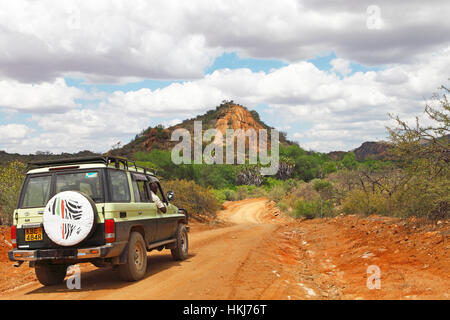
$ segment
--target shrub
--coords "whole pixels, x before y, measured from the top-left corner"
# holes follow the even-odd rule
[[[299,199],[295,201],[293,209],[293,216],[297,218],[302,217],[309,219],[320,217],[329,217],[334,215],[333,203],[330,200],[326,201],[320,200],[322,199],[308,200]]]
[[[293,214],[295,218],[304,217],[310,219],[314,218],[320,215],[320,200],[307,201],[300,199],[299,199],[295,201],[293,210]]]
[[[269,199],[270,199],[276,202],[280,201],[286,194],[286,190],[284,186],[280,185],[276,185],[278,186],[273,187],[271,191],[269,191],[268,195]]]
[[[226,198],[225,190],[215,189],[212,190],[212,191],[215,197],[220,204],[221,204],[229,199]]]
[[[251,190],[250,186],[242,185],[244,186],[238,186],[237,189],[236,196],[237,200],[241,200],[249,198],[249,190]]]
[[[225,191],[224,189],[225,199],[228,201],[233,201],[237,200],[237,192],[234,190],[230,189],[226,189]]]
[[[12,161],[6,166],[0,169],[0,224],[5,224],[10,225],[12,222],[13,212],[16,207],[19,194],[24,177],[25,170],[25,166],[22,162],[16,161]]]
[[[220,207],[220,205],[212,189],[203,187],[192,181],[182,180],[169,180],[162,183],[166,191],[170,190],[175,192],[173,203],[175,206],[188,210],[189,214],[195,217],[197,215],[207,215],[214,216]]]
[[[356,189],[349,192],[342,202],[342,211],[347,214],[358,214],[369,215],[373,214],[386,215],[390,213],[388,200],[387,196],[380,192],[374,193],[366,193],[360,189]]]
[[[276,205],[282,212],[288,212],[289,208],[289,207],[288,203],[285,200],[281,200],[277,202]]]

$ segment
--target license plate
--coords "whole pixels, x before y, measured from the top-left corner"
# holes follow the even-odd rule
[[[40,227],[36,228],[26,228],[25,231],[25,241],[39,241],[43,240],[43,235],[42,228]]]

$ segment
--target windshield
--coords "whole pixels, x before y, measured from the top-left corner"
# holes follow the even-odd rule
[[[21,208],[30,208],[45,207],[52,195],[64,191],[79,191],[89,196],[95,202],[103,202],[103,193],[99,171],[91,171],[93,172],[59,173],[55,175],[29,177],[23,192],[23,199]],[[51,194],[52,179],[55,179],[55,192]]]

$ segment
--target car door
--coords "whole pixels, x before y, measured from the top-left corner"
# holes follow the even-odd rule
[[[160,240],[171,238],[175,234],[179,217],[180,216],[173,214],[177,211],[174,206],[168,203],[164,194],[161,186],[159,182],[156,182],[158,186],[158,191],[156,195],[163,201],[166,206],[166,214],[157,209],[158,223],[158,229],[157,233]],[[155,206],[156,208],[156,203]]]
[[[154,242],[158,240],[158,222],[157,209],[155,204],[150,201],[148,185],[147,180],[145,176],[141,174],[136,174],[132,174],[133,179],[133,183],[134,197],[139,209],[139,215],[137,218],[143,225],[145,230],[146,240],[147,244]]]
[[[105,218],[114,218],[116,231],[116,241],[127,241],[129,237],[129,231],[132,225],[134,219],[138,214],[139,209],[132,200],[130,184],[131,184],[131,178],[127,172],[123,170],[109,168],[107,171],[109,194],[110,200],[105,203]]]

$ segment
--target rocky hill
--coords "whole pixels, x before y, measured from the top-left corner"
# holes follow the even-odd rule
[[[150,127],[145,130],[129,143],[120,148],[109,151],[112,154],[133,158],[134,153],[141,151],[149,151],[155,148],[167,150],[179,143],[170,141],[171,135],[173,131],[180,128],[188,130],[193,137],[194,127],[194,121],[202,121],[202,131],[214,128],[220,131],[225,138],[226,129],[242,130],[253,129],[257,132],[261,129],[267,129],[269,135],[272,128],[260,120],[259,114],[255,111],[251,111],[241,105],[231,102],[223,102],[222,104],[204,114],[191,119],[188,119],[177,125],[166,128],[162,126]],[[287,140],[284,134],[280,132],[280,143],[285,144],[292,144],[293,142]]]
[[[376,160],[382,160],[387,158],[388,156],[389,143],[382,141],[377,142],[365,142],[359,147],[353,150],[358,161],[373,159]]]

